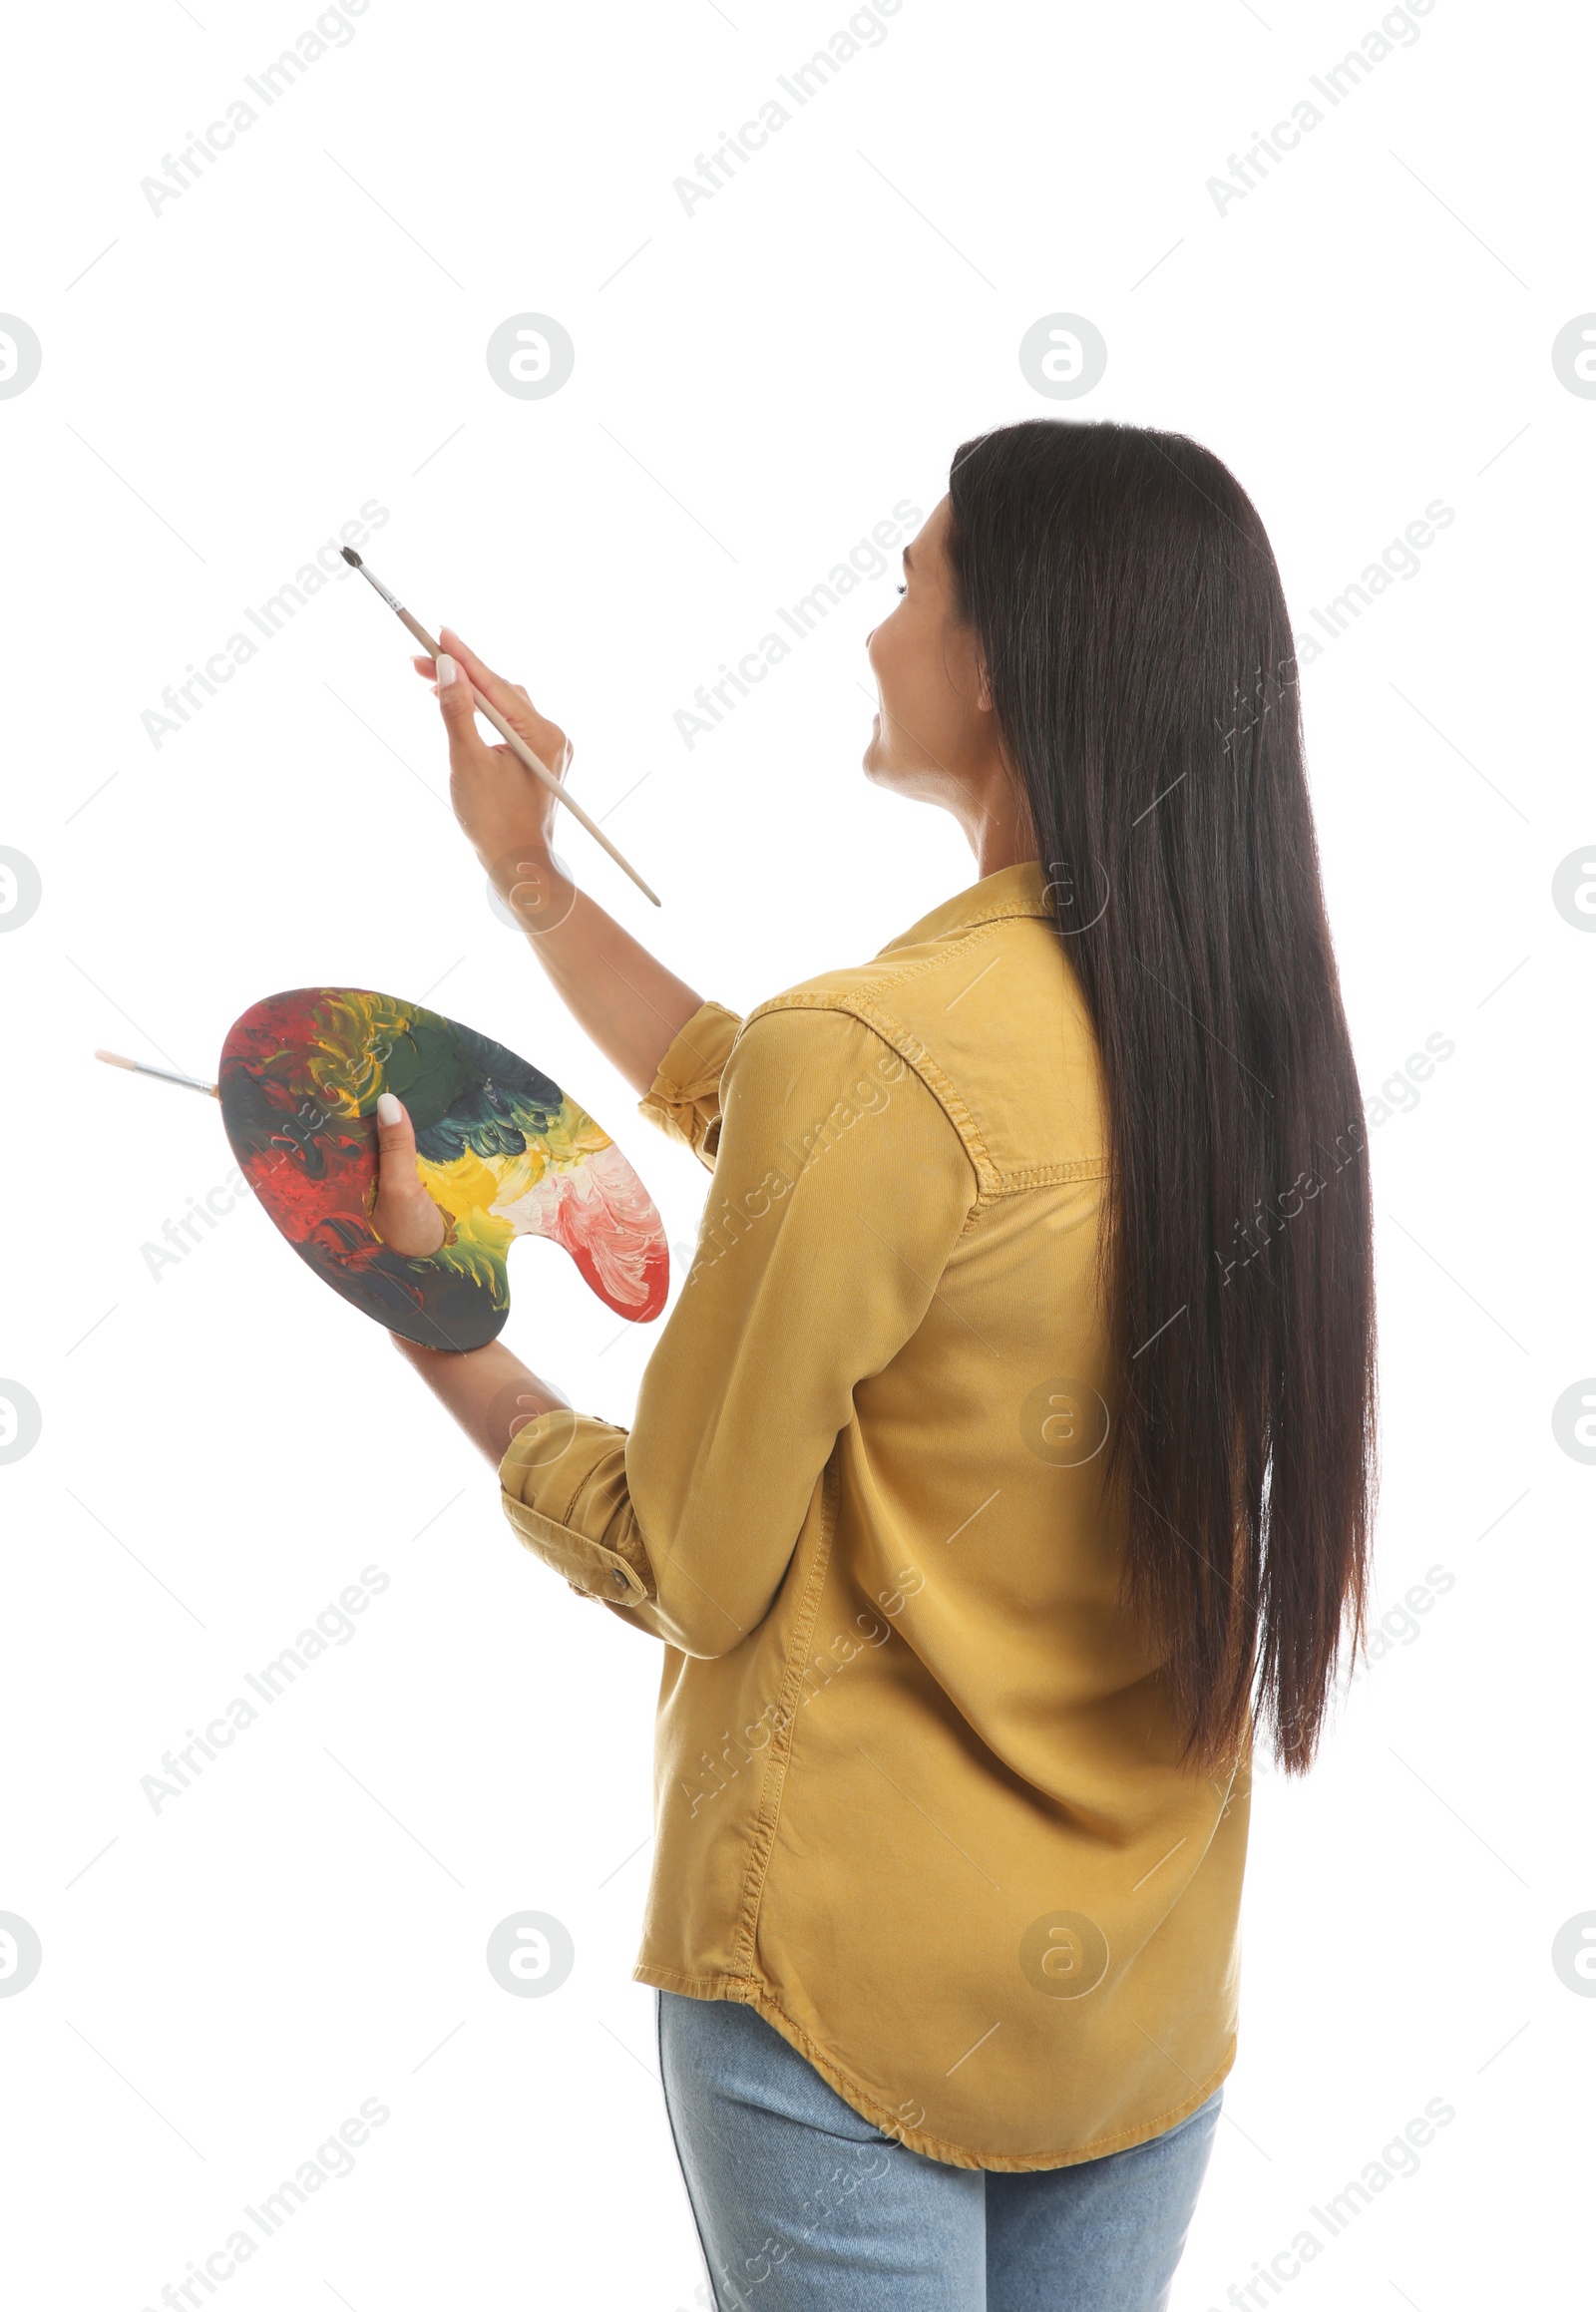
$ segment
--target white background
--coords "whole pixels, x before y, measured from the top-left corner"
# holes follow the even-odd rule
[[[270,989],[341,979],[431,1000],[536,1059],[617,1133],[683,1243],[706,1187],[560,1012],[446,815],[437,715],[393,621],[356,578],[329,585],[159,748],[140,721],[368,500],[389,510],[369,559],[426,620],[451,621],[574,732],[581,793],[665,899],[656,916],[574,826],[561,846],[597,895],[701,990],[737,1007],[878,947],[975,875],[953,823],[867,788],[864,634],[894,596],[875,579],[690,751],[671,719],[903,499],[929,511],[959,441],[995,423],[1058,411],[1184,429],[1231,463],[1271,531],[1299,632],[1437,497],[1456,520],[1303,675],[1314,793],[1349,1015],[1370,1096],[1435,1033],[1456,1050],[1374,1134],[1386,1397],[1381,1610],[1438,1565],[1453,1583],[1358,1683],[1312,1780],[1261,1784],[1247,1899],[1243,2047],[1174,2305],[1217,2307],[1436,2097],[1456,2119],[1283,2293],[1296,2312],[1574,2300],[1596,2009],[1553,1973],[1554,1932],[1596,1902],[1586,1755],[1592,1471],[1556,1445],[1551,1405],[1596,1365],[1589,1291],[1590,940],[1552,907],[1553,870],[1593,834],[1585,666],[1594,402],[1558,383],[1551,340],[1589,307],[1589,22],[1448,0],[1223,215],[1205,185],[1382,19],[1379,7],[1209,0],[1108,9],[917,1],[690,217],[671,185],[848,19],[845,1],[635,0],[578,10],[382,0],[182,196],[153,211],[140,184],[316,18],[313,5],[106,1],[12,20],[2,307],[39,333],[43,371],[1,409],[7,715],[3,841],[38,865],[44,902],[3,941],[7,1265],[0,1369],[42,1406],[40,1443],[4,1469],[4,1908],[42,1938],[38,1980],[0,2006],[6,2291],[31,2307],[152,2307],[370,2097],[392,2117],[218,2294],[225,2307],[689,2306],[702,2273],[653,2075],[652,1996],[628,1981],[647,1870],[654,1654],[517,1550],[486,1472],[372,1326],[316,1289],[249,1203],[155,1278],[143,1249],[231,1163],[213,1106],[92,1062],[99,1043],[210,1075],[229,1021]],[[508,1339],[586,1409],[625,1420],[650,1339],[618,1328],[553,1247],[521,1246]],[[369,1564],[390,1576],[357,1629],[159,1815],[140,1783]],[[558,316],[578,348],[573,379],[551,399],[513,400],[487,373],[489,332],[525,309]],[[483,1963],[489,1930],[518,1908],[566,1922],[577,1966],[555,1997],[507,1998]],[[1080,403],[1039,400],[1015,359],[1031,321],[1081,312],[1108,341],[1106,378]]]

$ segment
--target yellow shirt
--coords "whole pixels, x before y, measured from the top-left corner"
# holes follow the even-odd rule
[[[671,1044],[643,1110],[714,1166],[694,1262],[645,1371],[631,1431],[570,1412],[549,1413],[520,1430],[501,1466],[506,1512],[520,1539],[581,1591],[665,1644],[656,1748],[656,1850],[637,1979],[678,1993],[750,2003],[863,2116],[914,2149],[960,2165],[1022,2171],[1094,2158],[1166,2130],[1207,2099],[1232,2065],[1248,1771],[1220,1779],[1180,1766],[1161,1663],[1119,1603],[1123,1521],[1101,1498],[1102,1447],[1116,1401],[1092,1280],[1106,1164],[1100,1061],[1036,864],[997,872],[933,913],[867,964],[826,973],[738,1018],[706,1004]]]

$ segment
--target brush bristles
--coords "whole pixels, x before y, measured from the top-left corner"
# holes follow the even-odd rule
[[[349,566],[358,569],[362,567],[361,556],[350,547],[345,546],[340,549],[342,557]]]

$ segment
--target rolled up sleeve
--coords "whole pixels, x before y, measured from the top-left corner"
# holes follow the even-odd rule
[[[721,1122],[720,1081],[742,1020],[717,1002],[707,1002],[682,1026],[661,1059],[652,1087],[639,1103],[639,1112],[672,1138],[689,1147],[707,1166],[714,1168]]]
[[[884,1368],[919,1328],[977,1195],[978,1183],[958,1132],[932,1091],[893,1047],[850,1013],[807,1006],[761,1011],[744,1024],[708,1005],[719,1017],[697,1040],[706,1053],[730,1023],[713,1088],[717,1158],[691,1269],[643,1376],[631,1431],[561,1409],[528,1423],[514,1439],[500,1469],[506,1513],[520,1540],[580,1590],[688,1655],[725,1655],[760,1624],[779,1589],[810,1502],[861,1381]],[[702,1115],[712,1091],[672,1045],[665,1113]]]

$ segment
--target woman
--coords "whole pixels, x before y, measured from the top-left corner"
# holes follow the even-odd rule
[[[829,972],[737,1018],[676,980],[553,866],[547,795],[474,725],[471,685],[500,705],[545,760],[567,760],[565,736],[450,635],[435,668],[458,816],[579,1021],[714,1177],[692,1268],[646,1369],[631,1432],[573,1411],[501,1344],[456,1357],[398,1345],[496,1462],[516,1535],[579,1590],[665,1644],[658,1724],[656,1863],[637,1978],[656,1987],[666,2103],[719,2306],[1147,2312],[1166,2303],[1234,2058],[1238,1919],[1254,1712],[1288,1770],[1312,1760],[1345,1635],[1360,1629],[1373,1484],[1373,1275],[1361,1106],[1319,884],[1286,605],[1260,518],[1225,467],[1186,438],[1112,424],[1031,422],[966,444],[944,500],[905,553],[903,600],[868,643],[882,701],[865,766],[876,783],[952,810],[971,841],[979,879],[865,963]],[[377,1228],[417,1257],[442,1241],[403,1110],[386,1104]]]

